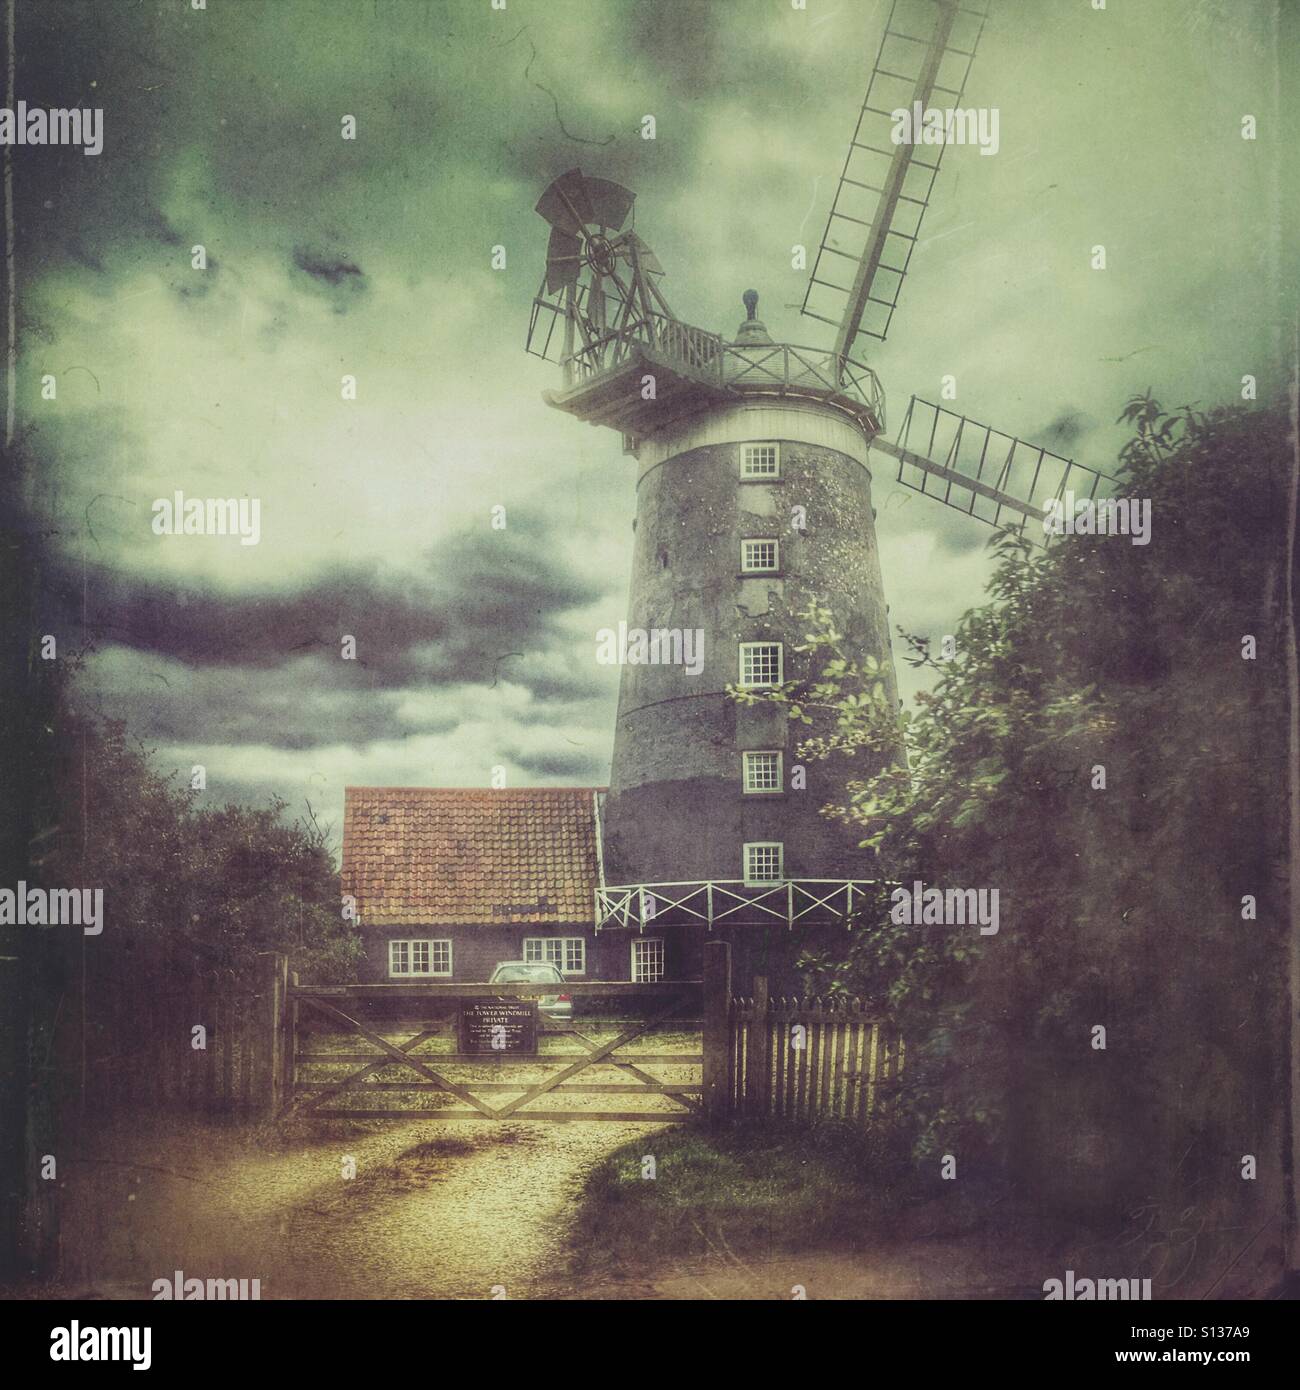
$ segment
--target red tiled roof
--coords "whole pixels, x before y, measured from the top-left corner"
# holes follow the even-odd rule
[[[594,919],[593,891],[597,882],[596,828],[592,788],[473,789],[348,787],[345,791],[342,873],[343,893],[355,895],[362,926],[539,923],[588,923]]]

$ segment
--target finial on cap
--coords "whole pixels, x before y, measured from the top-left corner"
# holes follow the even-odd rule
[[[747,320],[753,320],[756,316],[756,309],[759,296],[757,291],[753,289],[749,289],[744,292],[742,299],[747,311]]]

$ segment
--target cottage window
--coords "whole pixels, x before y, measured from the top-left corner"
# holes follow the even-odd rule
[[[779,479],[780,471],[779,444],[774,442],[750,443],[741,445],[740,476],[742,480],[768,480]]]
[[[743,789],[745,793],[773,793],[783,791],[782,756],[781,751],[753,751],[743,753]]]
[[[756,886],[782,882],[783,878],[783,844],[779,842],[753,842],[744,845],[744,880],[747,886]]]
[[[412,978],[438,976],[450,976],[452,972],[452,942],[448,939],[389,940],[389,976],[395,978]]]
[[[652,983],[664,978],[665,966],[664,940],[660,938],[650,938],[638,937],[631,942],[631,976],[634,983]]]
[[[763,687],[779,685],[783,682],[783,648],[780,642],[740,643],[739,654],[739,683],[741,687]]]
[[[523,959],[527,962],[543,962],[555,964],[565,975],[580,975],[585,973],[585,940],[581,937],[546,937],[542,938],[525,938],[523,944]]]

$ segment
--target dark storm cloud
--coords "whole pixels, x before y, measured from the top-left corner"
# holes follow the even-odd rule
[[[726,7],[686,3],[682,0],[666,0],[657,6],[637,5],[627,11],[626,34],[631,55],[636,61],[628,65],[631,69],[653,74],[658,81],[669,83],[678,90],[694,94],[712,89],[735,55],[725,42],[726,19],[718,12]]]
[[[611,25],[611,47],[602,60],[619,72],[618,101],[612,101],[606,91],[595,97],[585,82],[575,81],[572,56],[564,41],[564,31],[530,26],[503,44],[496,62],[516,105],[507,135],[492,152],[492,160],[507,206],[531,209],[548,181],[571,168],[619,182],[637,192],[648,192],[661,207],[709,154],[700,118],[702,107],[680,105],[682,95],[699,96],[701,88],[688,69],[710,67],[698,58],[700,48],[715,53],[718,23],[709,10],[677,0],[665,0],[652,8],[637,4],[605,11],[601,17]],[[668,123],[664,138],[649,143],[641,137],[641,119],[648,114]],[[673,47],[668,35],[694,27],[689,56],[663,57]],[[710,78],[716,83],[719,75],[715,66]]]
[[[348,281],[350,277],[362,277],[363,273],[360,267],[350,261],[326,256],[303,247],[294,247],[293,262],[298,269],[332,287],[336,287]]]
[[[48,595],[64,629],[80,627],[91,640],[111,642],[195,666],[276,670],[307,654],[321,658],[320,681],[326,686],[398,689],[408,685],[488,683],[501,678],[500,661],[506,655],[544,652],[562,643],[560,616],[599,599],[601,591],[561,559],[548,523],[526,518],[504,531],[465,531],[436,545],[412,574],[359,565],[339,566],[294,588],[230,590],[102,566],[55,566]],[[581,681],[566,682],[543,670],[539,698],[588,693]],[[356,638],[356,662],[340,659],[343,637]],[[505,679],[528,685],[527,664],[520,674],[507,671]]]
[[[1084,439],[1097,428],[1097,422],[1080,409],[1065,408],[1036,436],[1034,442],[1066,457],[1071,457]]]
[[[28,483],[52,542],[78,555],[60,576],[59,654],[75,651],[83,598],[98,649],[87,665],[106,712],[125,711],[135,732],[223,768],[209,796],[323,793],[339,806],[343,781],[480,783],[503,757],[540,780],[605,781],[583,742],[605,753],[618,681],[575,618],[613,574],[601,611],[623,612],[632,481],[592,432],[542,418],[539,366],[517,351],[546,253],[546,229],[532,209],[547,181],[576,165],[637,192],[636,224],[668,269],[667,294],[684,318],[726,331],[740,318],[739,292],[754,283],[773,336],[829,347],[829,334],[795,315],[806,277],[790,268],[791,243],[817,244],[888,5],[843,3],[795,11],[782,0],[512,0],[506,12],[466,0],[241,0],[194,12],[185,0],[18,0],[18,96],[37,106],[103,106],[105,152],[16,148],[22,437],[35,459]],[[1098,103],[1091,87],[1114,66],[1073,0],[1042,0],[1042,24],[992,33],[976,66],[977,100],[1016,101],[1021,145],[1002,160],[951,160],[905,297],[907,330],[868,358],[891,386],[922,385],[951,358],[981,366],[975,416],[1096,467],[1114,466],[1100,446],[1131,372],[1154,373],[1162,396],[1218,358],[1253,361],[1264,319],[1254,308],[1273,264],[1259,196],[1219,200],[1204,223],[1204,183],[1240,188],[1240,142],[1208,143],[1194,82],[1149,63],[1122,103]],[[988,527],[891,482],[896,466],[872,459],[891,618],[940,636],[980,591]],[[250,553],[148,536],[149,499],[178,487],[264,497],[277,524]],[[1052,255],[1056,243],[1149,244],[1148,266],[1105,300]],[[1150,51],[1176,2],[1125,8],[1129,51]],[[1169,140],[1130,140],[1175,125],[1188,133],[1178,199],[1161,190]],[[499,500],[510,504],[511,530],[430,539]],[[1150,348],[1153,317],[1171,314],[1192,358],[1178,362]],[[993,247],[1060,285],[1049,323],[1032,278],[1003,273]],[[364,382],[353,417],[332,414],[343,370]],[[1160,250],[1153,219],[1198,231]],[[43,372],[58,374],[58,402],[37,402]],[[1223,75],[1235,25],[1221,30],[1214,70]],[[1210,341],[1196,319],[1208,302],[1220,307]],[[526,508],[555,517],[549,528],[521,529]],[[488,270],[489,250],[508,246],[509,269]],[[208,272],[190,270],[190,246],[207,247]],[[358,661],[340,660],[342,634],[358,638]],[[642,114],[657,116],[657,140],[640,138]],[[357,140],[340,138],[342,114],[356,116]],[[986,350],[989,325],[1005,325],[996,353]],[[1045,166],[1068,156],[1070,179]]]
[[[151,229],[154,236],[165,244],[171,246],[178,246],[183,244],[183,239],[179,231],[174,228],[164,214],[158,209],[152,209],[144,214],[143,220],[147,228]]]
[[[520,667],[501,662],[500,669],[504,678],[512,683],[524,685],[539,702],[563,702],[587,700],[605,695],[605,686],[591,670],[569,664],[553,669]],[[567,717],[565,704],[559,703],[560,719]]]
[[[446,140],[447,75],[429,59],[431,49],[479,52],[477,26],[469,24],[469,36],[435,33],[440,11],[454,29],[452,11],[438,3],[376,7],[255,0],[195,13],[184,0],[165,5],[143,0],[20,0],[17,13],[17,94],[33,106],[100,107],[104,112],[104,149],[91,159],[75,147],[15,148],[16,215],[28,270],[69,261],[104,271],[107,247],[129,260],[147,255],[140,242],[190,243],[189,232],[171,226],[161,213],[182,164],[203,168],[209,183],[206,207],[265,226],[311,226],[324,196],[335,209],[352,210],[382,176],[410,177],[405,165],[438,139]],[[321,62],[315,44],[328,48],[332,39],[361,46],[347,65]],[[363,136],[347,145],[339,138],[341,113],[356,113]],[[474,158],[469,150],[455,150],[454,164]]]
[[[16,211],[27,267],[69,260],[102,270],[100,257],[87,251],[88,240],[101,244],[122,234],[159,237],[158,213],[165,170],[158,158],[142,158],[140,152],[159,149],[159,136],[166,126],[168,98],[177,94],[177,72],[159,50],[170,26],[160,7],[131,6],[130,23],[123,23],[124,7],[112,5],[87,6],[72,0],[48,0],[40,5],[18,5],[16,21],[18,95],[32,106],[100,107],[104,109],[104,150],[91,159],[74,147],[44,147],[15,150]]]
[[[294,752],[343,743],[360,748],[398,732],[438,735],[452,732],[459,724],[459,716],[441,715],[413,724],[399,718],[400,694],[386,691],[338,689],[326,658],[311,655],[294,664],[288,680],[283,670],[219,667],[186,670],[131,649],[113,646],[103,652],[112,672],[111,689],[101,690],[105,709],[132,729],[147,730],[151,739],[179,745],[265,745]]]
[[[298,245],[292,251],[292,263],[298,273],[294,280],[300,285],[306,285],[329,301],[336,313],[345,313],[368,291],[368,285],[361,267],[349,258],[337,256]]]
[[[747,112],[760,121],[778,115],[794,125],[806,115],[791,105],[791,93],[807,92],[810,81],[806,27],[802,16],[789,15],[790,26],[782,29],[779,13],[759,13],[735,4],[702,4],[695,0],[660,0],[654,5],[635,3],[615,12],[622,16],[623,41],[619,46],[628,73],[642,75],[646,93],[671,92],[674,108],[679,101],[714,108],[721,100],[734,105],[742,122]],[[842,109],[846,125],[851,123],[861,96],[851,92],[826,94],[831,104]],[[674,118],[674,140],[686,134]],[[708,158],[708,150],[694,149],[691,156]]]
[[[512,761],[525,772],[540,777],[570,777],[581,783],[603,783],[608,778],[608,763],[605,750],[601,749],[588,752],[579,749],[547,751],[540,753],[527,753],[515,748],[509,755]]]

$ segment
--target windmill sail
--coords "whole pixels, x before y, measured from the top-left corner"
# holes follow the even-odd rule
[[[945,144],[893,143],[895,110],[959,107],[991,0],[894,0],[805,296],[802,313],[837,327],[836,356],[851,354],[859,333],[884,341],[889,329],[943,156]]]
[[[913,396],[896,443],[878,435],[870,446],[899,459],[899,482],[994,527],[1006,527],[1035,539],[1043,539],[1042,527],[1026,525],[1044,518],[1046,501],[1073,493],[1076,499],[1095,498],[1101,485],[1115,486],[1116,478]]]

